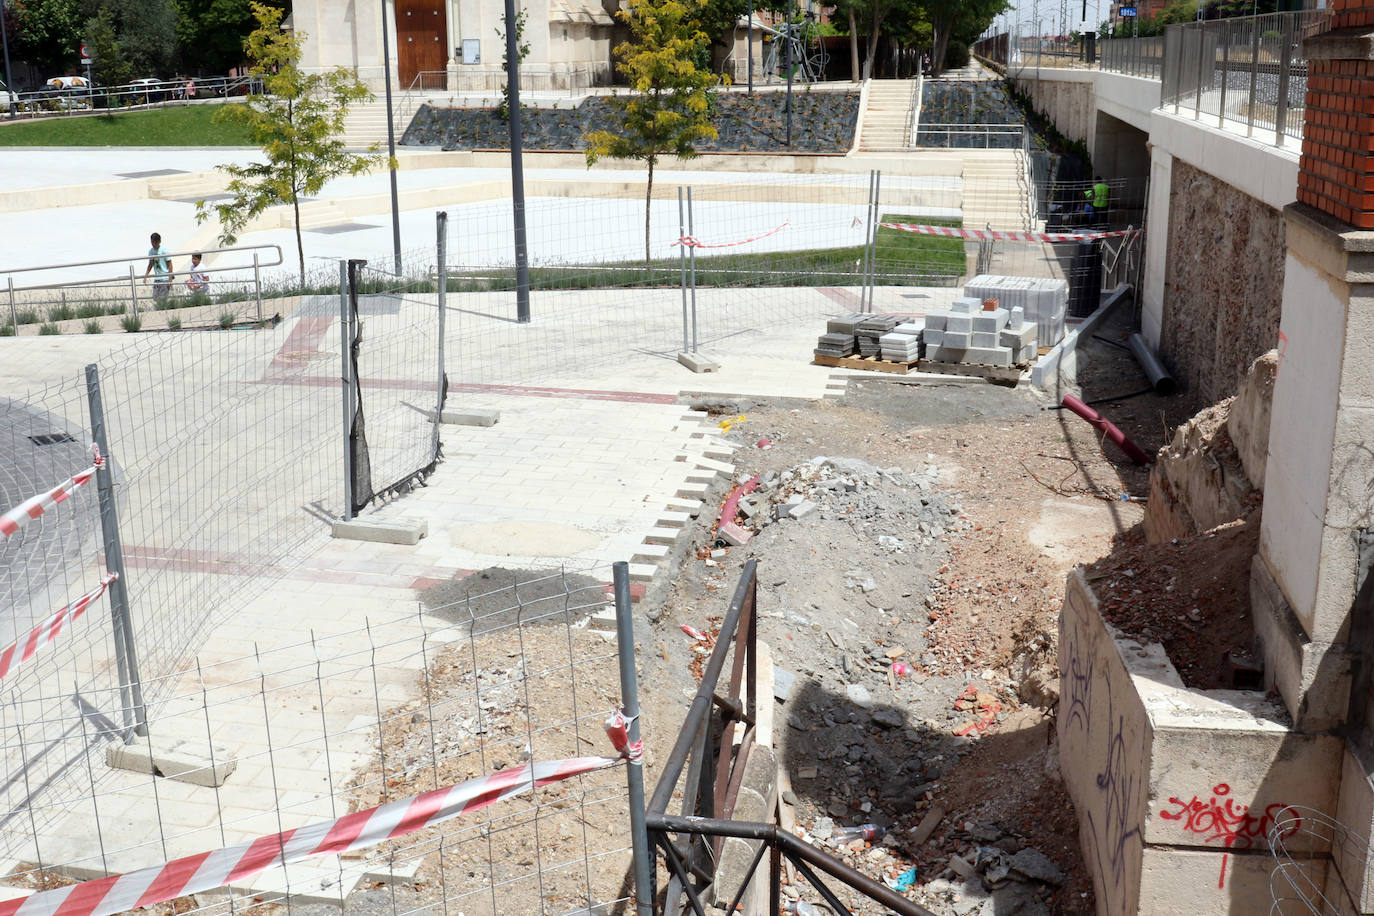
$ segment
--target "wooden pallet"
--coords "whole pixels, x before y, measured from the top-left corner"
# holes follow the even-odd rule
[[[918,362],[904,363],[888,361],[869,357],[833,357],[816,354],[813,358],[813,364],[833,368],[843,368],[899,374],[907,374],[916,369]]]
[[[951,363],[922,359],[916,365],[917,371],[930,373],[982,378],[996,381],[1017,382],[1030,363],[1023,363],[1010,367],[960,363]]]

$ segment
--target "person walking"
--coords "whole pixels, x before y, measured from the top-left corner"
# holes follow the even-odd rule
[[[148,252],[149,259],[145,271],[145,285],[148,281],[149,274],[153,274],[153,297],[157,306],[164,305],[169,295],[172,281],[174,277],[172,262],[163,246],[160,234],[154,231],[149,238],[151,246]]]
[[[1108,212],[1110,205],[1110,185],[1099,176],[1095,176],[1093,185],[1090,191],[1084,193],[1091,208],[1094,228],[1106,228],[1108,223]]]

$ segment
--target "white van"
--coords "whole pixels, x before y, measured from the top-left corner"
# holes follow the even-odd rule
[[[7,111],[13,106],[19,105],[19,97],[17,93],[10,91],[3,81],[4,80],[0,80],[0,109]]]

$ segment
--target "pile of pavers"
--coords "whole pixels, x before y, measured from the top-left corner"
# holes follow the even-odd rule
[[[926,359],[938,362],[1008,367],[1030,361],[1037,353],[1037,325],[1026,321],[1022,306],[1009,309],[971,297],[962,297],[953,301],[950,310],[935,310],[926,315],[922,336]]]
[[[882,346],[880,342],[882,336],[892,330],[902,320],[896,316],[884,315],[868,315],[857,325],[856,336],[860,355],[864,357],[876,358],[880,357]]]
[[[827,321],[827,332],[819,337],[814,353],[818,356],[837,357],[835,358],[852,356],[857,350],[856,332],[860,323],[870,316],[856,313],[839,318],[832,318]]]
[[[923,329],[921,324],[908,322],[895,325],[890,331],[879,338],[881,358],[887,361],[910,364],[917,361],[921,354],[921,337]]]
[[[1043,346],[1052,346],[1064,338],[1064,324],[1068,301],[1068,287],[1065,280],[1059,279],[1001,276],[994,275],[976,275],[964,287],[965,296],[980,300],[997,299],[1002,307],[1009,310],[1021,307],[1026,320],[1036,325],[1038,343]]]

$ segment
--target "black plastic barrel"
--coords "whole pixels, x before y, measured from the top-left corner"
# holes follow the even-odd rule
[[[1077,243],[1076,250],[1072,260],[1068,280],[1069,284],[1068,313],[1069,317],[1083,318],[1092,314],[1099,305],[1102,273],[1102,254],[1100,241],[1085,240]]]

